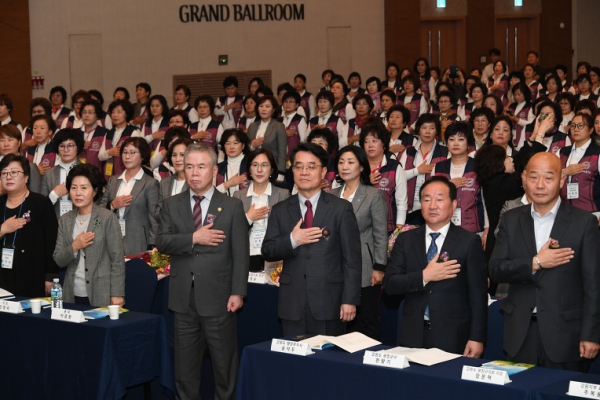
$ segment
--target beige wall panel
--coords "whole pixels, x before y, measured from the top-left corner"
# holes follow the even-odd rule
[[[103,81],[102,48],[102,35],[69,35],[69,50],[70,83],[72,88],[78,88],[95,89],[104,92]]]

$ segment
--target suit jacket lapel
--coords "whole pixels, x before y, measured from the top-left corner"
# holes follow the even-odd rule
[[[456,248],[457,244],[457,236],[452,234],[452,233],[454,229],[455,231],[456,227],[455,225],[451,223],[450,228],[446,237],[444,241],[444,243],[442,247],[439,251],[441,255],[444,251],[448,253],[449,257],[452,259],[453,255],[451,250]]]
[[[93,232],[95,227],[95,220],[99,218],[98,206],[94,205],[93,206],[89,223],[86,232]]]
[[[520,220],[521,229],[523,236],[524,242],[530,254],[537,254],[537,249],[535,243],[535,232],[533,222],[531,215],[531,207],[523,207],[523,216]]]
[[[268,140],[268,138],[273,132],[275,124],[273,119],[272,118],[269,122],[264,135],[264,141],[267,142]]]
[[[561,240],[571,221],[569,217],[570,211],[565,201],[562,201],[558,209],[557,213],[551,232],[550,237],[556,240],[560,243]]]
[[[416,243],[411,244],[416,253],[418,258],[419,265],[421,265],[424,270],[427,265],[427,258],[426,256],[427,250],[425,247],[425,239],[426,231],[425,224],[419,228],[422,232],[418,235],[413,236]],[[402,233],[399,237],[399,240],[403,240]]]
[[[196,231],[192,213],[190,197],[190,191],[189,189],[181,193],[178,199],[178,203],[176,207],[180,215],[180,218],[183,222],[186,227],[186,231],[191,232]]]
[[[220,212],[222,211],[221,204],[225,195],[221,193],[214,189],[213,193],[208,209],[207,213],[202,225],[206,225],[210,215],[215,216],[215,221],[219,216]]]
[[[317,208],[314,215],[313,223],[313,227],[318,227],[322,228],[326,226],[323,223],[324,220],[329,211],[329,204],[328,193],[321,191],[318,202]]]
[[[287,202],[288,206],[288,211],[291,218],[292,224],[292,226],[295,226],[302,217],[302,213],[301,213],[298,195],[294,195],[289,198]]]
[[[130,205],[134,202],[146,184],[148,180],[148,177],[144,174],[141,179],[135,182],[131,192],[130,194],[132,198]],[[125,208],[124,217],[125,218],[130,210],[130,206],[129,206]]]
[[[358,211],[362,205],[363,204],[364,204],[367,193],[366,186],[359,184],[359,185],[354,196],[352,203],[354,213],[357,214]]]

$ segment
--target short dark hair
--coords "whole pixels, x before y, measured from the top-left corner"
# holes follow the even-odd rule
[[[151,87],[148,83],[144,82],[141,82],[136,85],[136,90],[139,88],[141,88],[148,92],[148,95],[151,95],[152,89],[151,91]]]
[[[152,101],[156,100],[161,104],[162,110],[162,117],[165,121],[169,119],[169,109],[168,104],[165,97],[157,94],[150,97],[148,101],[148,108],[150,108]]]
[[[278,94],[283,91],[287,92],[294,91],[295,93],[295,90],[293,86],[288,82],[286,82],[279,84],[277,87],[277,94]]]
[[[150,159],[151,154],[151,150],[149,145],[144,138],[138,137],[128,137],[121,146],[120,151],[120,157],[122,158],[125,147],[131,145],[138,149],[140,153],[142,160],[142,166],[148,166]]]
[[[309,143],[316,138],[323,138],[327,141],[328,145],[328,149],[327,151],[330,155],[334,154],[338,147],[338,140],[337,136],[333,134],[329,128],[316,128],[311,131],[307,137],[306,142]]]
[[[484,97],[483,101],[484,105],[485,108],[485,101],[489,98],[493,99],[495,101],[496,105],[496,109],[495,114],[496,116],[503,115],[504,107],[504,105],[501,99],[497,96],[493,94],[488,94]]]
[[[448,97],[452,105],[454,105],[456,104],[456,100],[454,95],[453,92],[446,90],[445,90],[438,93],[437,96],[438,104],[439,102],[439,100],[443,97]]]
[[[526,102],[530,102],[531,100],[531,91],[529,87],[526,83],[522,82],[519,82],[513,86],[512,91],[513,97],[517,90],[520,90],[524,96]]]
[[[67,93],[63,86],[56,86],[52,88],[50,92],[50,99],[54,93],[58,92],[60,93],[62,98],[61,102],[64,104],[67,98]]]
[[[489,50],[489,56],[495,55],[496,56],[501,56],[501,51],[497,48],[493,48]]]
[[[231,128],[227,129],[223,132],[219,142],[219,146],[221,150],[222,150],[224,154],[225,160],[227,160],[227,155],[225,151],[225,145],[229,138],[233,136],[237,138],[243,145],[242,152],[245,155],[249,153],[250,149],[250,141],[248,135],[244,133],[244,131],[238,128]]]
[[[305,84],[306,82],[306,76],[304,74],[300,73],[295,75],[294,80],[298,78],[302,80]]]
[[[254,101],[257,106],[259,99],[256,95],[248,94],[244,97],[242,104],[244,108],[245,108],[247,101],[251,99],[252,100]]]
[[[183,90],[184,93],[188,98],[191,97],[191,92],[190,88],[186,85],[181,84],[176,86],[175,91],[176,92],[180,90]]]
[[[501,115],[496,117],[490,126],[488,135],[484,143],[486,145],[493,145],[492,136],[494,129],[498,123],[503,122],[507,123],[510,129],[510,136],[508,142],[509,147],[513,148],[513,132],[512,134],[513,123],[507,115]]]
[[[338,183],[342,183],[345,181],[339,176],[338,165],[339,161],[341,157],[344,153],[350,152],[354,154],[363,170],[360,174],[360,181],[363,185],[372,186],[370,179],[370,175],[371,171],[368,159],[365,150],[361,147],[356,146],[352,145],[348,145],[339,150],[337,154],[334,167],[336,176],[335,178]]]
[[[363,93],[364,94],[359,94],[354,97],[352,101],[352,105],[355,110],[356,110],[356,105],[359,100],[365,100],[367,103],[369,107],[369,111],[373,110],[374,106],[374,103],[370,95]]]
[[[78,90],[71,96],[72,106],[73,107],[74,107],[77,100],[79,99],[83,99],[83,101],[85,101],[89,99],[89,94],[87,91],[83,90]]]
[[[469,146],[475,146],[475,140],[472,127],[470,123],[466,121],[456,121],[448,126],[444,134],[444,138],[447,143],[450,137],[454,136],[461,135],[465,137]]]
[[[319,100],[322,99],[326,99],[330,104],[332,108],[334,104],[334,98],[332,93],[328,90],[322,90],[324,91],[320,91],[316,96],[315,101],[317,104]]]
[[[52,113],[52,106],[49,100],[45,98],[41,97],[39,97],[32,99],[32,100],[29,107],[30,115],[33,113],[33,109],[38,106],[40,106],[43,108],[46,115],[51,115]]]
[[[589,99],[585,99],[577,102],[574,110],[575,114],[579,113],[580,111],[585,109],[590,110],[592,114],[597,110],[597,107],[595,102]]]
[[[0,105],[5,105],[7,108],[10,114],[11,111],[12,113],[13,106],[13,102],[11,98],[6,94],[2,93],[1,95],[0,93]]]
[[[176,140],[169,145],[167,150],[166,161],[172,166],[173,166],[172,161],[172,159],[171,161],[173,155],[174,149],[177,145],[183,144],[187,147],[188,146],[193,142],[189,137],[185,137],[179,136]]]
[[[348,83],[350,82],[351,78],[357,77],[359,80],[359,85],[362,84],[362,80],[361,76],[359,72],[354,71],[350,73],[348,77]]]
[[[380,98],[384,96],[386,96],[390,98],[393,104],[394,103],[396,102],[396,95],[394,90],[389,88],[384,90],[380,93]]]
[[[535,51],[531,50],[529,52],[528,50],[527,56],[528,56],[532,54],[536,56],[536,58],[539,58],[539,53]]]
[[[385,72],[387,76],[387,71],[390,67],[394,67],[395,68],[398,75],[400,74],[400,68],[398,64],[394,62],[387,62],[386,65],[386,70]]]
[[[476,153],[474,159],[474,168],[477,175],[477,180],[481,185],[485,184],[488,180],[497,175],[505,172],[504,162],[506,157],[506,151],[503,147],[493,144],[489,146],[482,146]]]
[[[67,190],[70,190],[72,183],[74,178],[80,176],[84,177],[88,179],[92,187],[96,192],[93,200],[96,201],[101,197],[103,193],[103,189],[106,185],[106,181],[104,176],[98,168],[90,164],[78,164],[71,169],[67,176],[66,181],[66,186]]]
[[[190,123],[189,116],[187,112],[183,110],[175,109],[171,109],[169,112],[169,120],[174,117],[177,116],[181,116],[185,127],[189,127]]]
[[[495,117],[495,116],[494,112],[490,109],[486,107],[479,107],[472,111],[469,121],[473,124],[474,124],[474,120],[478,117],[482,116],[486,117],[486,118],[490,124],[494,121]]]
[[[520,82],[524,82],[525,79],[523,73],[520,71],[513,71],[509,73],[508,78],[510,84],[510,80],[514,78],[519,79]]]
[[[214,111],[215,106],[215,102],[211,95],[199,95],[195,100],[194,104],[194,108],[197,109],[199,105],[200,102],[206,102],[209,106],[211,113],[211,115]]]
[[[415,92],[418,88],[419,90],[420,83],[418,79],[414,75],[410,74],[402,78],[402,83],[403,87],[404,85],[407,81],[409,81],[413,84]]]
[[[483,97],[485,97],[488,93],[488,89],[486,85],[484,83],[480,82],[475,82],[471,87],[469,91],[469,95],[472,97],[473,90],[476,88],[480,88],[480,89],[482,92]]]
[[[342,85],[344,93],[347,94],[349,90],[349,89],[344,79],[341,75],[334,75],[330,81],[330,87],[334,85],[332,84],[339,83]]]
[[[567,74],[568,70],[568,67],[566,65],[562,64],[557,64],[554,68],[555,71],[561,70],[564,74]]]
[[[95,98],[100,104],[102,106],[104,102],[104,98],[101,92],[95,89],[92,89],[88,91],[89,96]]]
[[[299,94],[296,90],[292,90],[290,91],[286,91],[286,92],[282,97],[282,102],[285,102],[287,99],[292,98],[293,98],[296,103],[299,104],[300,104],[301,100],[301,98]]]
[[[169,143],[173,141],[173,138],[177,137],[180,138],[190,138],[190,134],[188,130],[186,128],[178,126],[174,126],[169,128],[166,132],[163,140],[161,144],[164,148],[168,148],[169,147]]]
[[[333,78],[333,75],[335,75],[334,71],[330,69],[325,69],[322,73],[322,78],[324,78],[326,74],[330,74]]]
[[[405,106],[401,105],[394,105],[388,110],[387,117],[389,118],[390,115],[394,112],[399,112],[401,113],[404,124],[406,125],[409,123],[410,119],[410,112]]]
[[[422,194],[425,188],[430,185],[434,183],[442,183],[448,188],[449,192],[449,196],[451,201],[455,201],[457,198],[457,189],[455,185],[449,181],[449,179],[445,176],[436,175],[429,178],[420,188],[419,193],[419,197],[422,198]],[[455,124],[449,125],[451,126]]]
[[[583,81],[586,80],[590,83],[591,83],[591,79],[588,73],[585,73],[578,75],[577,79],[576,79],[578,84],[579,84]]]
[[[55,122],[50,115],[37,115],[32,118],[31,123],[31,128],[38,121],[40,120],[44,120],[47,124],[49,129],[53,134],[57,129]]]
[[[308,152],[312,154],[319,159],[321,166],[327,168],[329,163],[329,156],[325,150],[321,146],[308,142],[304,142],[306,143],[301,142],[295,149],[293,149],[290,155],[290,161],[293,165],[297,152]]]
[[[19,143],[22,142],[22,135],[18,128],[14,125],[12,124],[8,124],[4,125],[0,125],[0,137],[5,136],[10,137],[16,139]]]
[[[559,104],[553,101],[549,100],[546,99],[539,103],[537,110],[541,111],[544,107],[548,107],[552,108],[554,115],[555,113],[554,122],[554,128],[558,128],[562,122],[563,119],[561,110]]]
[[[113,99],[114,97],[114,95],[119,91],[123,92],[125,96],[125,100],[129,100],[130,99],[130,95],[128,89],[124,87],[118,87],[114,90],[113,95]]]
[[[360,146],[364,149],[364,145],[366,138],[370,135],[382,141],[384,152],[388,152],[391,135],[390,131],[386,128],[382,121],[377,118],[369,121],[368,123],[364,124],[362,128],[360,133],[359,142]]]
[[[270,101],[272,106],[274,110],[278,108],[279,106],[279,104],[276,98],[272,95],[263,95],[265,96],[259,98],[259,100],[257,104],[257,107],[264,103],[268,101]]]
[[[367,87],[370,83],[375,82],[377,83],[377,90],[378,92],[381,91],[381,81],[378,77],[372,76],[366,80],[366,85]]]
[[[21,166],[23,170],[25,176],[30,177],[30,166],[29,161],[26,157],[16,154],[9,154],[4,156],[0,163],[0,171],[1,171],[8,167],[10,163],[14,162],[18,162]]]
[[[234,86],[237,88],[239,85],[237,77],[233,76],[227,76],[223,81],[223,88],[226,88],[233,85]]]
[[[273,154],[269,149],[263,148],[258,148],[248,154],[247,159],[246,167],[247,179],[251,180],[253,179],[250,172],[251,165],[255,158],[262,154],[266,156],[268,160],[272,170],[268,180],[271,182],[275,182],[278,176],[278,169],[277,162]]]
[[[436,133],[436,138],[439,137],[441,130],[441,124],[438,116],[431,113],[424,113],[419,116],[416,122],[415,127],[415,133],[417,136],[419,135],[421,126],[426,123],[433,123],[435,127]]]
[[[557,92],[560,93],[562,92],[563,88],[563,87],[562,83],[559,77],[554,73],[550,74],[545,80],[545,85],[544,85],[547,89],[547,85],[550,80],[554,80],[557,86]]]
[[[591,68],[591,64],[589,62],[585,61],[581,61],[576,64],[576,73],[578,73],[579,68],[583,66],[584,67],[586,68],[586,73],[590,73],[589,72]]]
[[[115,108],[120,106],[124,110],[126,114],[126,118],[127,122],[131,121],[132,118],[133,120],[134,112],[135,112],[134,107],[128,100],[124,99],[120,100],[116,100],[110,103],[108,110],[108,114],[110,115]]]
[[[77,148],[77,155],[84,149],[84,142],[83,135],[81,129],[69,128],[65,128],[58,131],[56,135],[53,137],[52,141],[57,151],[60,144],[68,140],[74,141]]]
[[[253,82],[257,82],[259,87],[259,88],[264,86],[264,83],[260,77],[255,77],[251,79],[248,84],[248,90],[250,90],[250,87]]]
[[[263,96],[268,95],[273,96],[274,94],[271,88],[265,85],[262,86],[258,86],[260,87],[256,90],[255,95],[259,96],[258,95],[260,92]]]

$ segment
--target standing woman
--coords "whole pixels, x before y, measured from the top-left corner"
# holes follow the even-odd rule
[[[600,90],[600,67],[592,67],[589,73],[591,85],[591,91],[596,95],[598,95]]]
[[[21,155],[20,151],[22,135],[21,134],[16,126],[9,124],[7,125],[0,126],[0,159],[10,154]],[[30,169],[28,184],[29,189],[33,192],[40,193],[41,189],[41,181],[42,179],[39,170],[36,165],[29,161],[29,171]]]
[[[541,95],[543,90],[543,86],[534,78],[536,74],[536,69],[535,65],[527,63],[523,70],[523,74],[525,78],[525,84],[530,88],[531,94],[531,100],[529,101],[534,101]]]
[[[488,136],[490,131],[490,127],[495,118],[493,113],[489,108],[483,107],[484,108],[479,108],[473,111],[471,115],[471,123],[473,127],[473,132],[474,142],[475,148],[471,147],[469,152],[476,150],[478,150],[482,147]]]
[[[331,81],[331,92],[334,98],[333,109],[334,114],[340,118],[344,124],[347,124],[347,121],[355,117],[355,113],[351,101],[350,103],[346,97],[348,92],[348,88],[343,78],[339,75],[335,75]]]
[[[520,149],[526,140],[525,127],[535,119],[532,109],[531,98],[531,92],[528,85],[524,83],[517,83],[512,89],[513,97],[515,101],[505,111],[513,123],[514,124],[513,135],[515,142],[515,148]]]
[[[31,118],[32,118],[38,115],[45,115],[52,116],[52,105],[47,99],[42,97],[38,97],[33,99],[30,104],[30,114]],[[27,147],[35,145],[35,141],[33,139],[33,133],[31,120],[29,124],[23,131],[22,134],[22,142],[23,142],[21,150],[25,150]]]
[[[248,95],[256,95],[257,90],[265,86],[264,83],[260,77],[255,77],[250,80],[250,81],[248,85]]]
[[[515,100],[513,94],[513,89],[516,84],[521,83],[525,81],[525,79],[523,75],[520,71],[512,71],[509,75],[508,80],[509,78],[509,89],[507,94],[508,102],[509,105],[515,102]]]
[[[95,204],[102,194],[102,190],[106,183],[101,172],[93,166],[82,164],[73,168],[67,178],[67,186],[76,208],[59,219],[58,238],[53,258],[60,267],[67,268],[64,285],[64,302],[89,305],[96,307],[104,307],[108,305],[118,305],[122,307],[125,303],[125,269],[123,243],[118,220],[114,213]]]
[[[589,100],[593,101],[596,106],[598,100],[598,96],[591,91],[591,82],[590,78],[588,74],[580,74],[577,79],[577,83],[579,91],[575,98],[578,103],[582,100]]]
[[[381,92],[380,96],[381,104],[381,112],[379,115],[379,117],[385,126],[387,126],[387,114],[390,108],[396,104],[396,95],[394,90],[390,89],[386,89]]]
[[[167,152],[166,158],[174,170],[173,174],[161,180],[159,189],[158,202],[155,214],[158,221],[160,211],[166,199],[182,192],[189,188],[185,179],[184,160],[184,155],[185,151],[192,141],[189,137],[179,137],[169,145]]]
[[[395,93],[399,93],[401,90],[401,80],[399,77],[400,67],[394,62],[387,62],[386,77],[387,79],[382,81],[381,84],[382,90],[388,89],[392,89]]]
[[[513,147],[512,128],[512,121],[506,116],[500,116],[494,120],[492,124],[490,129],[490,133],[487,138],[485,142],[486,146],[494,144],[504,148],[507,157],[512,157],[515,152]]]
[[[504,105],[501,99],[496,96],[492,94],[489,94],[484,97],[484,107],[488,108],[493,111],[493,112],[496,118],[504,114]]]
[[[359,94],[354,97],[352,101],[356,116],[348,121],[347,132],[347,144],[353,144],[359,140],[362,127],[371,117],[371,113],[374,105],[370,96],[366,94]]]
[[[381,83],[379,78],[373,76],[367,79],[366,84],[366,90],[373,102],[374,106],[372,111],[374,115],[377,115],[381,109],[380,102]]]
[[[308,135],[308,125],[306,119],[298,111],[302,109],[301,105],[301,96],[296,90],[286,92],[282,97],[282,107],[283,111],[281,117],[277,120],[284,124],[287,140],[287,145],[286,166],[289,160],[289,157],[293,149],[301,142],[305,142]]]
[[[498,98],[502,99],[504,105],[508,105],[508,100],[506,97],[509,87],[509,81],[507,75],[506,77],[507,67],[503,60],[499,60],[494,63],[493,68],[493,73],[488,79],[487,85],[490,93],[497,96]]]
[[[25,157],[13,154],[8,154],[0,162],[0,178],[5,193],[0,198],[0,207],[3,211],[2,225],[0,227],[0,239],[4,248],[3,255],[3,268],[0,268],[0,287],[16,295],[31,297],[47,296],[52,285],[52,280],[58,277],[58,269],[52,257],[56,243],[58,224],[52,205],[48,198],[40,194],[29,191],[27,185],[31,165]]]
[[[120,153],[125,169],[119,176],[113,174],[108,183],[108,187],[101,200],[101,206],[109,209],[117,214],[124,242],[124,251],[126,255],[136,255],[151,248],[154,244],[157,227],[155,216],[158,198],[159,184],[149,173],[145,173],[144,166],[148,166],[151,151],[145,139],[140,137],[131,137],[126,139],[120,149]]]
[[[108,111],[111,117],[113,128],[108,131],[103,142],[98,155],[99,160],[104,163],[104,174],[106,179],[110,179],[110,177],[121,175],[125,169],[121,156],[121,147],[125,141],[130,137],[141,137],[142,133],[133,125],[127,124],[132,120],[134,113],[134,106],[127,100],[115,100],[110,105]]]
[[[423,57],[417,59],[414,65],[413,70],[416,75],[419,79],[419,84],[415,88],[415,90],[419,90],[421,94],[425,97],[427,102],[429,101],[430,97],[430,81],[431,81],[429,64],[427,59]]]
[[[152,152],[159,151],[161,140],[164,139],[165,134],[169,127],[169,122],[170,118],[168,105],[164,96],[160,95],[153,95],[149,100],[150,116],[143,127],[143,133],[146,140],[149,144]]]
[[[257,114],[257,104],[259,100],[255,95],[249,94],[245,96],[245,97],[242,103],[244,112],[244,115],[239,119],[237,127],[246,133],[250,125],[256,120]]]
[[[406,128],[407,122],[410,118],[410,113],[406,107],[400,105],[396,105],[391,107],[388,113],[388,129],[391,133],[390,138],[389,150],[397,160],[398,160],[406,149],[413,146],[417,141],[416,137],[405,130]]]
[[[44,175],[42,183],[41,194],[48,197],[54,206],[57,219],[73,209],[73,204],[72,200],[69,196],[69,191],[66,183],[68,175],[72,168],[81,163],[77,158],[77,156],[84,146],[83,138],[79,129],[65,128],[57,133],[53,139],[53,144],[58,150],[60,158],[56,165]]]
[[[100,103],[95,100],[87,100],[82,105],[82,112],[81,110],[83,124],[81,128],[84,142],[83,149],[79,156],[83,163],[92,165],[99,169],[102,173],[103,169],[103,163],[99,158],[99,152],[104,142],[108,130],[100,125],[100,121],[99,119],[102,112]]]
[[[56,149],[52,143],[51,139],[56,127],[53,120],[48,115],[38,115],[32,119],[33,135],[36,145],[29,147],[26,152],[27,159],[32,162],[38,167],[40,175],[44,176],[44,173],[55,165],[56,159]]]
[[[397,99],[397,104],[402,105],[408,109],[410,113],[410,120],[408,121],[408,125],[411,132],[414,131],[416,122],[420,115],[429,112],[429,105],[427,100],[423,95],[416,92],[419,86],[419,81],[412,75],[408,75],[402,79],[402,82],[404,91]]]
[[[279,106],[275,98],[271,95],[265,95],[258,100],[258,112],[260,119],[256,121],[249,127],[247,135],[250,140],[250,148],[255,149],[259,147],[269,149],[277,161],[278,170],[280,175],[279,181],[283,179],[283,171],[285,171],[287,151],[287,137],[284,125],[273,118],[274,112]]]
[[[73,109],[67,118],[64,119],[61,124],[59,129],[70,128],[80,128],[83,124],[81,113],[82,105],[85,101],[89,99],[90,97],[87,91],[83,90],[79,90],[72,95],[72,105]]]
[[[309,121],[309,131],[318,128],[327,128],[338,138],[341,147],[346,145],[344,136],[345,126],[344,122],[338,116],[334,114],[332,108],[334,99],[333,94],[329,91],[321,91],[316,97],[318,115],[314,117]]]
[[[483,107],[483,101],[484,97],[488,94],[488,90],[487,86],[480,82],[475,82],[470,88],[469,94],[472,101],[466,104],[458,109],[458,114],[461,120],[470,120],[470,115],[475,109]]]
[[[288,198],[291,192],[273,185],[278,176],[277,163],[272,153],[267,149],[256,149],[249,154],[245,172],[250,180],[249,186],[234,192],[233,197],[242,201],[250,231],[250,271],[260,271],[264,269],[264,259],[261,252],[262,243],[266,230],[270,210],[276,204]]]
[[[563,87],[561,82],[557,75],[551,74],[546,80],[546,90],[545,94],[547,99],[554,102],[558,102],[559,96],[563,91]]]
[[[56,126],[61,126],[64,119],[68,118],[72,110],[64,106],[67,99],[67,93],[65,89],[61,86],[56,86],[51,89],[50,94],[50,100],[52,107],[52,112],[51,116],[54,121]]]
[[[357,309],[357,315],[349,330],[355,330],[375,339],[380,338],[380,307],[381,285],[387,263],[387,209],[385,195],[382,191],[373,187],[370,180],[370,167],[366,153],[362,148],[355,146],[346,146],[340,150],[336,158],[336,166],[337,180],[342,186],[332,190],[332,194],[351,202],[357,220],[360,233],[362,256],[361,305]]]
[[[246,173],[247,154],[249,153],[249,141],[248,136],[238,129],[233,128],[225,130],[221,138],[219,145],[225,155],[225,160],[221,162],[217,165],[218,169],[216,180],[216,189],[226,194],[231,197],[235,191],[248,187],[249,183]]]
[[[563,170],[562,175],[567,179],[561,190],[561,198],[572,205],[594,214],[598,218],[600,214],[600,191],[598,185],[600,177],[600,146],[595,142],[594,119],[586,113],[577,113],[570,124],[571,137],[574,145],[562,148],[559,153]]]
[[[370,181],[374,187],[384,192],[387,206],[387,230],[388,234],[401,227],[405,224],[407,208],[406,183],[406,178],[402,166],[396,159],[392,158],[389,148],[390,133],[380,121],[375,121],[364,126],[361,132],[360,142],[360,146],[364,149],[367,156],[369,167]]]

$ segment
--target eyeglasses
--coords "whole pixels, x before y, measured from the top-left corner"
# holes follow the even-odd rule
[[[318,165],[314,163],[310,163],[306,165],[302,164],[294,164],[292,167],[293,170],[296,171],[300,172],[306,169],[307,170],[310,172],[312,172],[316,170],[318,168],[322,167],[322,165]]]
[[[251,167],[257,169],[260,167],[263,171],[264,170],[270,167],[271,165],[268,163],[251,163]]]
[[[76,147],[76,145],[71,143],[67,144],[62,144],[58,146],[59,150],[64,150],[66,149],[71,150]]]
[[[2,171],[0,174],[0,175],[2,178],[6,178],[9,174],[12,178],[14,178],[18,177],[19,173],[23,173],[24,175],[24,171],[14,170],[10,170],[12,171]]]
[[[570,124],[570,129],[575,130],[575,129],[580,130],[581,130],[585,127],[589,127],[588,126],[582,123],[577,124],[573,123],[574,124]]]
[[[123,151],[122,154],[124,156],[134,156],[140,152],[138,151]]]

